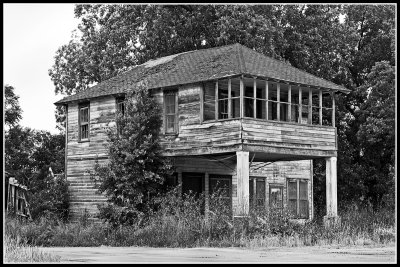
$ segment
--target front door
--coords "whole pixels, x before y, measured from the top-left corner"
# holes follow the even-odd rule
[[[197,197],[199,194],[203,193],[204,189],[204,173],[182,173],[182,194],[187,194],[190,192],[194,193]]]

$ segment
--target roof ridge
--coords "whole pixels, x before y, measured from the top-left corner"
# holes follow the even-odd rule
[[[263,54],[263,53],[258,52],[245,46],[242,47],[246,48],[246,49],[251,51],[262,55],[263,56],[281,64],[285,64],[289,67],[291,67],[301,72],[314,77],[318,79],[321,79],[326,81],[334,85],[343,87],[344,89],[349,90],[342,85],[335,84],[335,83],[331,81],[324,78],[319,77],[313,74],[299,68],[294,66],[289,62],[289,64],[284,61],[277,59],[274,58]]]
[[[243,45],[242,45],[239,43],[235,43],[234,46],[235,46],[238,57],[238,62],[239,72],[242,74],[246,72],[244,60],[242,49]]]

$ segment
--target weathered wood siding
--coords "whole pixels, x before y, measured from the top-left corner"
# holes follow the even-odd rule
[[[283,147],[282,151],[288,151],[284,149],[296,149],[306,154],[317,156],[315,151],[326,151],[334,153],[337,149],[335,128],[321,126],[279,122],[266,121],[248,118],[242,119],[243,139],[243,143],[247,145],[255,145],[259,147],[266,147],[265,151],[268,152],[268,147],[274,148],[278,150]]]
[[[170,156],[177,155],[198,155],[216,152],[228,152],[236,150],[235,145],[239,145],[241,141],[240,136],[240,121],[234,120],[200,124],[200,102],[201,84],[191,85],[179,87],[178,103],[179,131],[179,135],[166,135],[162,134],[161,139],[161,143],[165,150],[165,154]],[[157,92],[157,98],[162,100],[161,91]]]
[[[78,132],[79,128],[78,121],[78,103],[71,103],[68,107],[67,162],[67,181],[69,182],[70,208],[71,220],[75,221],[86,212],[91,216],[95,215],[98,211],[97,204],[104,203],[106,199],[102,194],[98,193],[94,183],[90,178],[90,171],[93,171],[95,159],[98,155],[100,165],[106,162],[108,150],[106,146],[107,140],[106,129],[115,125],[115,115],[116,103],[114,97],[109,96],[101,98],[91,99],[90,105],[89,142],[80,142],[78,138]]]

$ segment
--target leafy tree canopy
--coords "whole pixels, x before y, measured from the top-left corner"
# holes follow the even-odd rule
[[[15,94],[14,90],[15,90],[13,86],[8,85],[4,85],[4,89],[5,119],[5,123],[8,127],[12,127],[16,125],[20,120],[22,117],[22,109],[20,108],[19,101],[19,96]]]

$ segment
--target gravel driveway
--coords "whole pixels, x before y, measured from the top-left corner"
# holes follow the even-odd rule
[[[215,262],[222,263],[244,263],[248,262],[269,263],[344,263],[346,262],[355,263],[361,262],[370,263],[392,263],[397,262],[397,257],[394,246],[386,247],[351,247],[347,248],[325,247],[306,247],[249,249],[239,248],[158,248],[136,247],[57,247],[41,248],[41,250],[60,255],[63,263],[108,263],[112,262],[119,263],[148,263],[152,262],[167,263],[211,263]]]

